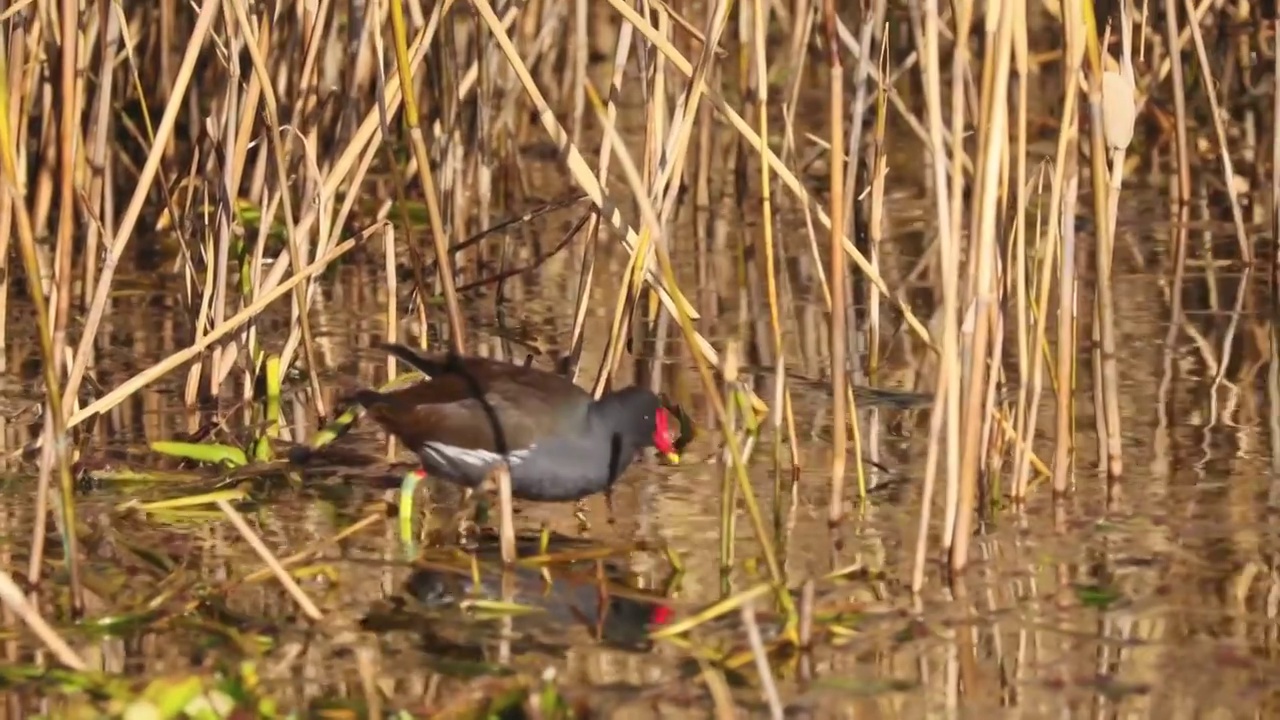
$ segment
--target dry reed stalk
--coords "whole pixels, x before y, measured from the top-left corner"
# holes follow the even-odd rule
[[[404,101],[403,110],[421,185],[428,210],[433,243],[437,258],[438,276],[445,299],[451,332],[451,349],[458,354],[465,354],[465,328],[456,294],[444,223],[426,146],[426,140],[419,121],[419,109],[414,97],[413,70],[409,58],[402,0],[390,0],[396,62]]]
[[[775,551],[765,526],[746,472],[741,449],[730,423],[724,398],[708,367],[708,361],[702,356],[695,354],[694,360],[710,405],[714,410],[734,468],[739,491],[747,507],[753,530],[760,545],[773,588],[788,619],[788,629],[794,626],[795,610]],[[604,131],[615,136],[614,142],[618,149],[618,159],[639,206],[646,231],[654,235],[657,258],[666,286],[675,288],[675,277],[660,230],[660,223],[652,205],[641,190],[641,177],[614,125],[605,123],[600,97],[589,84],[589,97]],[[680,310],[677,316],[685,341],[692,347],[697,336],[692,324],[692,318]]]
[[[280,562],[234,507],[224,499],[220,498],[214,502],[245,540],[270,569],[277,579],[306,615],[314,622],[321,622],[325,617],[287,571]]]
[[[607,199],[602,187],[576,147],[567,144],[567,134],[558,122],[511,40],[501,25],[488,2],[478,0],[474,3],[477,11],[497,43],[533,104],[539,109],[538,118],[552,139],[566,154],[567,167],[574,179],[615,229],[625,237],[621,239],[625,248],[634,253],[639,239],[637,233],[625,222],[617,206]],[[698,316],[683,296],[673,289],[664,287],[662,279],[651,269],[645,268],[645,280],[657,291],[662,302],[670,313],[679,308],[696,320]],[[698,333],[694,345],[708,362],[718,366],[718,356],[710,344]]]
[[[889,102],[907,124],[907,128],[923,143],[929,143],[929,133],[924,121],[913,114],[904,99],[895,87],[897,76],[910,70],[912,66],[918,62],[918,51],[910,54],[897,68],[893,73],[889,73],[887,67],[879,70],[874,66],[868,69],[872,80],[887,85],[887,97]],[[951,134],[944,128],[943,138],[948,152],[957,155],[965,172],[973,173],[972,161],[966,153],[962,143],[956,143]],[[861,46],[844,23],[837,21],[837,30],[839,37],[851,53],[861,56]],[[884,12],[878,15],[883,18]]]
[[[45,646],[60,663],[73,670],[84,671],[90,667],[43,618],[36,607],[33,607],[7,571],[0,569],[0,601],[26,623]]]
[[[845,255],[842,248],[846,224],[843,198],[845,178],[843,67],[835,30],[836,21],[834,0],[824,0],[824,21],[828,48],[829,96],[828,103],[831,146],[829,175],[831,212],[829,271],[832,297],[829,332],[831,346],[832,434],[833,440],[828,518],[829,524],[835,526],[842,519],[847,440],[847,401],[846,328]]]
[[[731,126],[746,139],[751,148],[769,163],[771,169],[801,203],[805,212],[812,212],[827,230],[831,227],[830,219],[819,203],[813,200],[800,180],[761,139],[743,118],[715,88],[706,88],[706,97]],[[890,292],[886,283],[848,238],[844,236],[841,246],[875,288],[894,303],[896,309],[902,312],[904,321],[924,342],[930,342],[928,331],[908,306]],[[621,0],[606,0],[627,22],[633,24],[639,32],[670,60],[677,70],[688,76],[693,76],[693,66],[647,22]],[[697,344],[710,363],[717,364],[714,353],[703,339]],[[569,155],[571,172],[574,154]],[[664,304],[671,308],[664,295]]]
[[[491,474],[497,488],[500,521],[499,526],[501,559],[508,565],[515,563],[517,559],[513,507],[513,498],[509,468],[502,462]]]
[[[1071,453],[1073,449],[1073,393],[1075,382],[1075,339],[1076,275],[1074,205],[1078,181],[1078,79],[1084,59],[1085,44],[1077,23],[1063,22],[1066,51],[1063,58],[1064,97],[1050,193],[1048,230],[1050,247],[1059,247],[1058,264],[1056,339],[1056,363],[1055,452],[1053,466],[1053,491],[1056,499],[1066,493],[1071,472]],[[1047,323],[1048,306],[1041,309]]]
[[[64,406],[58,393],[61,348],[53,345],[54,322],[41,282],[40,265],[31,221],[24,202],[23,184],[14,153],[15,143],[8,112],[9,88],[0,85],[0,189],[9,199],[18,230],[19,248],[27,281],[29,298],[35,311],[47,402],[43,433],[44,451],[40,462],[35,514],[27,579],[33,586],[38,583],[43,563],[46,517],[53,473],[57,470],[61,497],[59,522],[64,548],[64,558],[69,570],[72,612],[78,615],[83,609],[83,590],[80,583],[71,461]],[[8,70],[0,52],[0,81],[7,84]],[[62,297],[70,296],[69,266],[64,269],[65,286]]]
[[[1050,317],[1049,306],[1049,291],[1052,284],[1052,270],[1057,254],[1057,233],[1049,232],[1047,242],[1043,242],[1039,202],[1036,211],[1036,227],[1035,256],[1040,257],[1040,269],[1035,288],[1035,302],[1032,306],[1034,322],[1034,342],[1025,339],[1026,333],[1023,329],[1025,320],[1019,318],[1019,378],[1025,378],[1020,384],[1016,435],[1024,441],[1016,450],[1012,496],[1016,502],[1025,498],[1029,479],[1028,473],[1038,421],[1038,413],[1047,349],[1047,331]],[[1026,267],[1025,238],[1019,238],[1018,286],[1017,299],[1020,309],[1023,303],[1031,303],[1031,298],[1026,285]],[[1038,176],[1037,197],[1043,197],[1045,170],[1043,164]],[[1025,217],[1025,210],[1019,205],[1021,217]]]
[[[53,306],[51,346],[54,350],[53,357],[44,359],[53,363],[52,375],[60,380],[64,370],[64,358],[62,350],[65,345],[73,288],[73,238],[76,232],[75,204],[73,200],[76,196],[75,183],[76,149],[78,139],[79,107],[81,100],[77,85],[79,30],[77,26],[79,11],[77,0],[60,0],[56,19],[60,26],[58,108],[58,191],[59,197],[55,257],[55,284],[58,291],[49,299]],[[51,395],[57,392],[57,385],[50,385],[47,392]]]
[[[234,162],[221,162],[223,186],[217,203],[207,203],[214,207],[217,217],[212,226],[216,228],[216,238],[209,238],[213,253],[206,250],[205,258],[213,257],[213,262],[207,263],[206,282],[203,295],[202,311],[207,305],[212,311],[211,323],[216,326],[224,322],[227,312],[227,286],[232,269],[230,265],[235,188],[229,184]],[[214,344],[210,353],[206,392],[209,398],[217,397],[225,374],[232,369],[237,351],[235,339],[230,339],[224,344]],[[223,157],[233,158],[237,150],[228,144],[235,140],[231,127],[237,114],[237,95],[234,84],[230,84],[224,89],[225,105],[221,122],[211,120],[210,126],[221,125],[220,139],[224,145]],[[239,77],[238,51],[229,52],[232,73]],[[227,28],[228,42],[234,46],[239,39],[234,25]],[[197,336],[206,330],[204,318],[197,328]],[[251,396],[251,386],[246,382],[243,391],[246,397]],[[245,410],[247,422],[250,405],[246,403]],[[287,198],[287,192],[282,192],[280,197]],[[208,193],[208,183],[203,190]]]
[[[296,275],[309,263],[313,248],[318,254],[324,252],[324,247],[312,248],[303,242],[304,235],[300,233],[289,190],[291,183],[285,156],[277,101],[265,60],[256,43],[250,41],[244,43],[260,85],[262,106],[265,112],[272,159],[279,188],[278,192],[284,214],[285,232],[288,241],[290,264]],[[309,319],[308,282],[295,286],[292,312],[294,321],[281,356],[282,373],[291,365],[293,347],[298,343],[299,332],[306,360],[313,408],[317,417],[327,416],[319,380],[319,365]],[[252,38],[253,28],[248,19],[247,11],[242,0],[228,0],[241,34],[247,38]],[[310,77],[309,68],[313,66],[319,42],[313,37],[304,56],[302,77]],[[300,102],[295,107],[295,114],[305,110],[309,94],[304,91]],[[313,34],[319,31],[323,23],[313,25]],[[320,238],[328,236],[322,223]],[[265,222],[271,222],[271,217],[264,217]],[[319,199],[322,204],[325,199],[322,195]],[[322,207],[320,217],[325,217]]]
[[[1188,26],[1194,45],[1200,71],[1200,75],[1208,101],[1224,177],[1225,186],[1230,202],[1233,223],[1243,262],[1246,266],[1253,262],[1252,246],[1245,228],[1237,190],[1236,177],[1231,158],[1231,153],[1222,119],[1224,114],[1217,96],[1217,85],[1212,66],[1209,61],[1199,23],[1195,21],[1189,21]],[[1184,0],[1184,6],[1189,18],[1195,17],[1195,8],[1189,0]]]
[[[839,153],[844,180],[838,197],[833,186],[832,206],[837,201],[842,204],[842,219],[837,222],[833,216],[832,227],[841,238],[849,233],[849,228],[857,216],[855,204],[862,153],[861,137],[867,108],[867,79],[879,74],[866,58],[873,31],[882,15],[883,3],[878,0],[874,5],[862,7],[861,28],[855,56],[857,63],[854,75],[854,99],[847,136],[842,136],[843,147],[839,149],[832,145],[831,154]],[[859,333],[856,312],[851,311],[857,301],[846,264],[842,261],[844,272],[841,295],[833,289],[832,294],[842,304],[844,357],[846,361],[841,369],[844,379],[846,412],[853,441],[854,465],[857,476],[860,504],[866,504],[866,479],[862,456],[862,442],[858,411],[851,383],[866,379],[862,359],[857,350]],[[838,18],[834,18],[830,41],[836,43],[841,25]],[[836,239],[832,237],[832,253],[838,254]],[[873,258],[869,265],[878,273],[880,268]],[[842,101],[840,111],[843,117],[844,110]]]
[[[379,645],[371,642],[358,645],[355,652],[356,666],[365,708],[370,717],[383,717],[383,702],[382,691],[378,683],[378,678],[386,675],[381,669]]]
[[[783,115],[785,128],[784,141],[780,157],[783,163],[789,165],[793,160],[796,153],[795,132],[795,114],[799,105],[799,94],[805,78],[809,77],[806,67],[809,56],[808,47],[815,22],[816,6],[809,0],[795,0],[792,30],[788,45],[787,59],[785,65],[791,77],[787,92]]]
[[[10,30],[7,40],[7,47],[0,46],[0,52],[6,52],[7,57],[0,57],[0,91],[4,96],[0,98],[0,127],[4,127],[7,134],[2,152],[15,152],[20,154],[14,160],[15,168],[21,163],[26,142],[21,130],[23,114],[22,107],[25,96],[23,92],[23,69],[26,65],[26,28],[24,24],[19,24]],[[10,247],[15,219],[15,201],[10,191],[0,192],[0,371],[7,370],[7,355],[9,320],[8,310],[10,282],[13,273],[10,269]],[[14,190],[24,196],[26,184],[24,175]]]
[[[663,228],[667,227],[677,205],[677,196],[680,190],[689,141],[702,97],[710,91],[707,81],[715,66],[716,47],[727,23],[732,0],[720,0],[712,7],[708,20],[707,39],[690,76],[690,80],[673,113],[671,126],[664,140],[664,163],[660,166],[655,191],[655,198],[661,194],[660,204],[656,206]],[[668,47],[674,47],[669,43],[664,43]]]
[[[723,671],[700,656],[694,656],[700,669],[702,679],[711,698],[714,716],[716,720],[737,720],[739,714],[733,699],[731,689]]]
[[[1090,117],[1091,178],[1096,222],[1094,320],[1092,330],[1095,340],[1093,358],[1095,408],[1101,409],[1094,414],[1098,422],[1099,457],[1106,457],[1108,477],[1113,480],[1119,478],[1123,470],[1118,391],[1118,376],[1115,358],[1115,317],[1112,273],[1113,249],[1113,221],[1108,217],[1106,151],[1102,102],[1103,75],[1097,27],[1091,3],[1082,3],[1078,6],[1067,3],[1067,18],[1080,18],[1080,29],[1085,35],[1087,55],[1087,100]]]
[[[301,283],[323,270],[340,257],[378,230],[374,227],[364,231],[357,237],[343,242],[326,255],[304,268],[301,274],[295,275],[258,298],[251,304],[188,347],[141,371],[108,393],[74,414],[67,422],[67,428],[73,427],[95,415],[105,413],[142,388],[198,355],[215,342],[255,317],[266,307]]]
[[[593,388],[593,393],[597,398],[604,392],[620,364],[636,306],[643,294],[643,271],[652,266],[651,238],[642,231],[636,250],[629,255],[623,274],[627,282],[617,296],[609,335]],[[666,80],[661,55],[652,57],[652,65],[644,74],[652,78],[652,87],[647,89],[643,176],[647,196],[653,200],[661,190],[655,183],[656,170],[663,156],[661,141],[667,113],[666,106],[667,99]],[[659,18],[659,30],[665,32],[667,28],[666,13],[656,8]],[[649,53],[640,53],[643,60]]]
[[[742,606],[740,613],[742,621],[747,633],[749,645],[760,681],[762,693],[770,712],[770,717],[776,720],[781,720],[784,716],[784,710],[773,675],[755,615],[754,604],[749,602]]]
[[[386,304],[386,343],[397,343],[399,332],[397,316],[397,304],[398,294],[396,266],[396,245],[394,224],[386,223],[383,227],[383,239]],[[388,382],[397,376],[396,366],[397,361],[394,353],[387,353],[385,359]],[[388,461],[394,459],[397,447],[397,440],[394,434],[387,433],[386,457]]]
[[[1159,394],[1162,399],[1159,412],[1163,413],[1167,404],[1163,399],[1167,398],[1172,375],[1173,356],[1183,319],[1182,306],[1182,295],[1186,264],[1189,211],[1192,190],[1191,181],[1191,161],[1188,142],[1186,97],[1181,62],[1170,64],[1170,81],[1174,104],[1175,126],[1175,160],[1177,171],[1177,180],[1173,199],[1176,221],[1171,227],[1172,243],[1174,247],[1172,287],[1170,293],[1170,321],[1166,332],[1164,368]],[[1173,57],[1178,57],[1180,51],[1177,39],[1177,5],[1175,0],[1164,0],[1166,41]],[[1280,159],[1280,132],[1275,137],[1275,158]],[[1280,165],[1276,165],[1272,171],[1280,174]],[[1280,108],[1280,92],[1275,99]],[[1276,53],[1277,61],[1280,64],[1280,53]]]
[[[1075,209],[1078,194],[1079,176],[1078,164],[1074,153],[1067,158],[1068,169],[1060,193],[1062,208],[1057,218],[1061,224],[1061,252],[1059,261],[1057,339],[1057,381],[1055,460],[1053,466],[1053,485],[1055,497],[1060,498],[1067,492],[1069,481],[1073,476],[1074,422],[1074,393],[1077,369],[1075,361],[1078,335],[1076,306],[1079,294],[1076,254]],[[1078,152],[1078,125],[1073,121],[1070,127],[1071,137],[1068,144]]]
[[[772,179],[768,163],[760,161],[761,211],[765,269],[766,294],[769,312],[769,321],[774,359],[776,395],[782,402],[775,401],[770,420],[773,429],[776,458],[782,435],[782,421],[787,420],[787,434],[791,469],[799,468],[798,442],[794,432],[794,419],[790,411],[790,391],[786,379],[786,353],[780,319],[777,280],[778,274],[775,241],[773,230]],[[759,138],[770,138],[768,121],[769,99],[768,62],[765,21],[766,11],[762,0],[755,0],[752,9],[752,42],[756,90],[758,96],[757,107]]]
[[[221,0],[210,0],[202,5],[191,32],[189,41],[174,80],[174,85],[145,161],[138,174],[136,187],[118,227],[102,266],[97,285],[80,340],[74,355],[75,363],[70,372],[64,391],[62,406],[69,405],[68,399],[76,396],[90,357],[94,341],[106,307],[118,263],[128,245],[173,132],[198,60],[213,21],[221,7]],[[83,409],[68,421],[68,428],[76,424],[75,416],[88,417]]]
[[[887,90],[884,82],[877,82],[876,118],[872,142],[872,162],[870,170],[870,206],[868,214],[867,231],[870,263],[878,272],[881,268],[881,246],[884,241],[885,207],[884,201],[888,170],[887,155]],[[874,382],[879,376],[882,328],[882,305],[879,293],[867,291],[867,358],[866,377]],[[880,408],[869,408],[867,442],[869,459],[878,465],[882,460]],[[889,64],[888,44],[890,34],[885,30],[881,35],[879,59],[880,77],[886,76]],[[860,488],[865,503],[865,483],[862,473],[862,462],[859,460]],[[883,22],[883,8],[880,8],[878,23]]]
[[[973,214],[973,241],[970,256],[970,309],[975,326],[969,351],[964,354],[969,359],[968,376],[964,395],[965,411],[959,494],[953,534],[950,541],[950,569],[957,574],[966,567],[978,489],[978,476],[984,450],[981,443],[984,418],[991,416],[994,388],[986,387],[988,342],[999,343],[1000,337],[992,315],[998,306],[996,290],[998,254],[995,246],[997,201],[999,194],[999,167],[1002,151],[1008,141],[1008,84],[1012,60],[1013,12],[1011,1],[1000,4],[996,37],[987,60],[990,72],[985,79],[983,95],[988,101],[983,110],[984,119],[979,130],[979,164],[974,189],[977,212]],[[961,30],[957,42],[963,42],[966,32]]]
[[[1273,317],[1280,316],[1280,133],[1273,128],[1272,133],[1272,169],[1270,190],[1273,242],[1272,275],[1272,305]],[[1273,118],[1280,118],[1280,51],[1273,53]],[[1273,38],[1280,38],[1280,18],[1272,18]],[[1272,358],[1280,356],[1280,348],[1276,348],[1276,337],[1273,330],[1272,337]],[[0,205],[0,232],[3,232],[3,207]],[[1273,362],[1270,367],[1273,373],[1278,363]],[[0,334],[0,348],[3,348],[3,336]],[[0,310],[5,299],[0,295]],[[1280,454],[1273,453],[1273,463]],[[1185,150],[1185,146],[1180,146],[1180,150]],[[4,247],[0,245],[0,253]],[[1185,135],[1180,137],[1185,141]]]
[[[1218,100],[1213,70],[1208,58],[1199,24],[1191,22],[1190,29],[1211,113],[1237,240],[1245,270],[1241,279],[1236,301],[1223,338],[1221,355],[1211,388],[1215,396],[1217,389],[1222,382],[1228,367],[1236,333],[1252,277],[1253,250],[1245,226],[1236,186],[1236,177],[1222,119],[1223,113]],[[1194,7],[1183,0],[1189,16],[1194,15]],[[1216,419],[1216,401],[1213,412]]]
[[[720,563],[721,593],[726,594],[730,593],[729,578],[735,560],[736,534],[736,488],[733,477],[735,470],[731,457],[726,459],[722,456],[721,468]],[[739,376],[740,358],[739,343],[731,338],[726,344],[723,352],[722,391],[725,397],[731,397],[741,381]],[[738,404],[729,400],[727,411],[727,421],[724,431],[725,435],[738,436]]]
[[[947,487],[957,486],[959,469],[958,422],[957,314],[958,310],[957,283],[959,273],[958,240],[953,236],[947,175],[948,161],[942,139],[942,111],[940,57],[940,25],[937,0],[910,0],[909,9],[923,29],[923,41],[921,69],[930,137],[929,149],[932,171],[932,181],[943,291],[943,338],[930,425],[930,432],[912,572],[911,588],[916,594],[923,588],[925,559],[939,457],[943,451],[947,470]]]
[[[393,114],[402,102],[399,74],[387,79],[384,92],[379,95],[380,104],[366,115],[338,157],[330,166],[316,192],[319,198],[332,198],[344,182],[348,184],[348,200],[358,193],[361,179],[371,160],[371,154],[381,145],[380,120],[384,114]],[[438,13],[432,16],[433,21],[424,26],[409,48],[410,66],[417,66],[421,63],[439,21]],[[281,281],[290,267],[289,263],[275,262],[259,289],[260,293],[272,291]],[[298,221],[297,233],[305,237],[310,231],[310,226],[318,220],[320,205],[312,204]],[[342,227],[341,223],[333,223],[326,243],[317,248],[316,256],[324,255],[337,241]],[[359,159],[360,167],[353,176],[351,171]]]
[[[1042,366],[1036,349],[1040,344],[1031,345],[1028,313],[1032,306],[1027,282],[1028,260],[1026,245],[1027,186],[1026,170],[1029,73],[1027,11],[1025,4],[1017,3],[1014,10],[1013,64],[1017,79],[1017,147],[1015,151],[1014,250],[1013,273],[1017,342],[1016,350],[1019,382],[1015,418],[1016,435],[1024,441],[1015,452],[1011,497],[1017,502],[1023,498],[1026,491],[1029,448],[1034,441],[1036,419],[1028,402],[1038,402],[1039,372]],[[1036,388],[1036,400],[1030,401],[1028,395],[1033,384]],[[1037,204],[1037,239],[1040,233],[1039,208]],[[1037,318],[1043,317],[1045,307],[1039,304]],[[1038,178],[1043,183],[1043,171]],[[1037,363],[1033,370],[1029,363]],[[1040,255],[1043,264],[1046,255]]]

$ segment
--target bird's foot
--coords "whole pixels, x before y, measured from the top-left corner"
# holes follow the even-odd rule
[[[398,501],[398,522],[401,539],[407,555],[411,557],[416,554],[416,549],[412,527],[414,494],[419,483],[427,476],[423,470],[419,469],[408,472],[403,476]]]
[[[457,542],[460,547],[468,547],[472,537],[479,532],[479,525],[472,519],[468,517],[464,513],[458,518],[457,529]]]
[[[607,515],[607,520],[610,525],[614,525],[617,522],[614,510],[614,505],[613,501],[612,488],[611,488],[605,492],[605,500]]]
[[[586,505],[584,500],[578,500],[575,505],[574,517],[577,519],[579,535],[584,536],[590,533],[591,527],[586,515]]]

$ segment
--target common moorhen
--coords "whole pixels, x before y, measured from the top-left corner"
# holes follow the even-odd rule
[[[647,388],[631,387],[607,393],[598,400],[566,378],[544,371],[485,358],[450,355],[426,357],[405,346],[389,344],[382,347],[431,379],[388,392],[361,389],[354,397],[375,421],[416,453],[425,472],[468,488],[477,488],[503,460],[508,464],[513,498],[540,501],[570,501],[608,490],[643,448],[654,447],[674,462],[679,462],[675,445],[680,431],[679,421]]]
[[[580,561],[572,564],[556,563],[507,569],[488,563],[471,568],[434,565],[415,570],[405,582],[409,594],[428,608],[438,610],[455,607],[463,600],[481,598],[541,609],[542,613],[528,613],[509,630],[517,636],[528,634],[556,643],[568,640],[568,632],[573,625],[585,626],[595,639],[617,649],[643,651],[651,648],[648,632],[663,627],[674,619],[675,611],[664,596],[630,587],[621,576],[625,572],[614,562],[602,562],[603,577],[595,577],[596,561]]]

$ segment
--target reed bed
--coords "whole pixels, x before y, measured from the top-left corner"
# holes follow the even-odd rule
[[[1006,513],[1031,523],[1059,524],[1073,490],[1096,482],[1117,498],[1126,478],[1121,348],[1117,339],[1116,255],[1142,255],[1118,239],[1126,176],[1139,166],[1166,180],[1171,207],[1167,347],[1195,335],[1218,390],[1240,385],[1240,342],[1275,347],[1274,323],[1242,320],[1265,292],[1274,304],[1280,241],[1255,242],[1258,227],[1280,228],[1280,138],[1262,106],[1228,102],[1228,89],[1280,94],[1274,7],[1250,8],[1266,21],[1233,27],[1242,6],[1223,4],[984,3],[782,0],[539,2],[371,0],[307,3],[25,0],[0,11],[0,363],[16,350],[39,358],[40,420],[11,452],[32,479],[21,488],[35,510],[25,575],[18,577],[11,546],[0,574],[0,599],[66,669],[89,666],[46,619],[88,616],[76,481],[104,436],[97,424],[171,374],[185,373],[182,397],[192,432],[207,421],[252,429],[248,448],[199,440],[156,448],[219,468],[187,505],[215,509],[235,527],[313,623],[323,617],[289,570],[305,553],[282,563],[235,507],[253,494],[228,480],[273,472],[301,482],[279,448],[328,440],[303,437],[297,428],[355,419],[323,381],[344,364],[334,338],[316,331],[317,309],[337,301],[336,276],[352,266],[383,309],[381,337],[468,352],[485,331],[471,328],[477,288],[503,294],[510,278],[536,276],[546,263],[577,263],[571,330],[558,340],[570,373],[590,377],[597,395],[628,372],[627,356],[646,368],[642,380],[689,401],[723,489],[719,567],[725,576],[742,565],[737,518],[744,512],[762,564],[758,584],[655,634],[696,657],[717,714],[732,712],[725,668],[755,667],[766,713],[783,715],[770,652],[813,643],[813,584],[795,598],[783,548],[801,474],[826,483],[826,519],[836,534],[872,503],[888,395],[874,393],[893,347],[913,347],[915,391],[931,395],[913,567],[899,579],[917,599],[938,567],[960,598],[979,523]],[[806,363],[789,329],[804,291],[787,261],[799,257],[824,314],[823,373],[831,422],[829,465],[802,468],[792,371]],[[127,319],[113,316],[139,277],[169,276],[176,351],[106,388],[94,376]],[[1194,169],[1218,172],[1224,211],[1199,215],[1229,221],[1235,246],[1189,241]],[[703,289],[718,258],[730,258],[741,315],[730,337],[712,333]],[[1230,319],[1223,335],[1205,340],[1183,310],[1187,262],[1203,262],[1213,306]],[[928,202],[927,243],[915,254],[895,245],[890,198],[905,192]],[[498,229],[513,232],[551,209],[581,218],[549,251],[513,248]],[[712,654],[682,636],[736,610],[738,654]],[[506,686],[531,714],[571,711],[547,684],[523,674]],[[553,156],[565,182],[558,198],[531,193],[523,166],[538,148]],[[1094,408],[1097,478],[1077,461],[1077,402]],[[589,310],[610,318],[602,353],[586,352]],[[762,506],[747,470],[768,464],[774,495]],[[771,595],[779,633],[765,640],[757,605]],[[1051,519],[1024,515],[1038,492],[1056,506]],[[254,684],[247,675],[220,679],[222,697]],[[691,223],[679,219],[729,207],[739,216]],[[496,227],[530,197],[543,207]],[[597,259],[620,251],[628,258],[620,270]],[[128,506],[136,512],[176,511],[165,503]],[[1268,382],[1274,407],[1280,381],[1273,361]],[[373,679],[364,689],[371,706],[382,706]],[[1227,265],[1244,270],[1239,278],[1218,280]],[[743,215],[759,221],[758,233],[743,232]],[[600,296],[602,270],[616,294]],[[352,526],[377,526],[376,511]],[[266,319],[288,307],[285,325]],[[1276,55],[1269,82],[1262,58]]]

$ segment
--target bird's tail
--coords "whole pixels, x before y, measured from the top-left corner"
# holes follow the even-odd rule
[[[389,353],[425,375],[429,377],[435,377],[446,373],[453,369],[457,360],[456,356],[451,353],[442,357],[426,357],[410,347],[401,344],[383,343],[380,347]]]
[[[367,389],[362,389],[357,391],[349,397],[348,402],[352,402],[358,404],[367,410],[381,404],[385,398],[384,394],[375,390]]]

